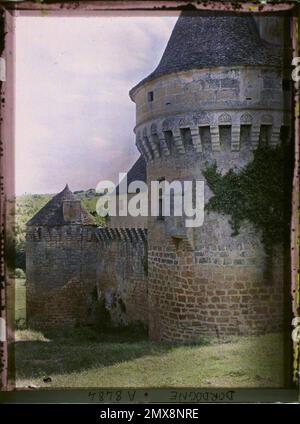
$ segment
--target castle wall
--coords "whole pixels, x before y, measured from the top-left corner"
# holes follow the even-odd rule
[[[266,142],[273,146],[279,144],[281,127],[290,123],[290,90],[283,90],[281,70],[273,68],[244,66],[240,67],[207,69],[182,72],[161,77],[137,87],[132,94],[133,98],[137,105],[136,143],[137,147],[148,163],[172,156],[182,156],[190,150],[199,155],[199,159],[216,160],[218,165],[227,168],[234,166],[241,167],[251,159],[251,151],[257,148],[261,138],[268,134]],[[177,164],[176,176],[180,177],[180,173],[184,171],[186,165],[182,159]],[[221,132],[225,130],[228,126],[230,133],[230,138],[221,140]],[[248,141],[241,143],[241,139],[248,130]],[[153,92],[153,101],[149,101],[148,92]]]
[[[109,219],[106,225],[110,228],[134,228],[147,229],[147,216],[136,216],[134,217],[129,214],[125,216],[121,215],[120,209],[124,208],[123,204],[127,204],[127,208],[129,207],[131,199],[135,198],[135,194],[129,194],[125,195],[116,195],[116,216],[109,216]],[[146,192],[145,195],[146,197]]]
[[[99,229],[90,226],[70,225],[52,227],[28,227],[26,245],[27,301],[27,314],[29,327],[36,328],[63,327],[81,324],[94,323],[97,318],[96,303],[103,300],[114,324],[123,325],[138,321],[148,325],[147,270],[147,253],[146,230],[138,229],[111,229],[107,228]]]
[[[264,113],[272,111],[282,112],[285,107],[288,111],[289,106],[284,104],[284,98],[282,90],[282,77],[281,70],[273,67],[233,66],[229,68],[217,67],[213,69],[192,70],[164,76],[148,82],[136,88],[132,95],[137,105],[136,114],[136,132],[141,131],[141,137],[144,129],[141,125],[154,121],[158,129],[163,131],[162,123],[166,118],[171,117],[173,121],[179,120],[189,114],[190,124],[196,127],[199,120],[201,125],[201,117],[198,110],[216,113],[228,110],[232,112],[236,110],[252,112],[259,117]],[[148,92],[153,92],[153,101],[149,101]],[[238,115],[235,124],[240,124]],[[148,131],[148,136],[152,133]],[[211,124],[216,123],[212,120]]]
[[[149,335],[152,340],[193,340],[203,335],[258,334],[279,330],[283,328],[286,299],[285,275],[286,259],[280,247],[274,250],[270,272],[266,279],[267,261],[260,235],[250,223],[244,222],[238,235],[233,236],[228,216],[205,212],[203,226],[188,229],[184,223],[185,217],[148,217],[147,222],[143,218],[117,217],[111,220],[108,228],[92,230],[73,225],[58,227],[29,228],[27,240],[28,306],[31,323],[59,324],[87,322],[92,315],[92,295],[96,288],[98,300],[103,300],[114,324],[124,324],[139,321],[149,325]],[[146,160],[148,187],[156,180],[204,181],[204,197],[206,205],[213,194],[206,183],[203,172],[207,165],[216,162],[219,171],[225,173],[232,168],[239,169],[249,163],[260,143],[274,147],[280,143],[281,127],[290,123],[290,91],[279,67],[260,66],[230,66],[176,72],[148,80],[131,90],[131,96],[137,107],[136,146]],[[269,33],[271,28],[261,27],[261,31]]]
[[[29,326],[38,328],[55,326],[60,327],[89,322],[92,318],[92,294],[96,286],[97,276],[97,240],[95,236],[95,228],[92,226],[70,225],[53,227],[27,227],[26,251],[27,297],[27,314]]]
[[[206,218],[206,226],[201,232],[202,242],[193,248],[184,240],[180,241],[177,247],[170,237],[159,243],[158,229],[149,230],[149,255],[148,259],[149,279],[149,335],[152,340],[194,340],[203,335],[259,334],[282,330],[284,323],[284,307],[286,303],[283,273],[284,268],[282,255],[280,251],[273,259],[272,280],[265,281],[265,259],[261,244],[250,225],[244,227],[239,236],[233,239],[231,235],[231,229],[226,218],[222,219],[215,214]]]
[[[148,283],[147,272],[147,248],[146,231],[141,229],[127,229],[123,228],[115,229],[104,228],[98,230],[98,236],[100,240],[98,271],[98,292],[99,298],[104,300],[105,306],[109,312],[113,323],[120,325],[124,325],[134,322],[141,322],[146,325],[148,324],[148,298],[147,287]]]
[[[205,211],[203,225],[197,228],[186,228],[183,217],[167,217],[160,219],[148,217],[148,265],[149,333],[151,339],[183,340],[194,339],[204,334],[218,335],[227,334],[253,334],[279,330],[283,326],[285,293],[284,280],[285,262],[283,253],[279,247],[274,255],[270,272],[273,276],[266,281],[267,260],[260,236],[250,223],[243,223],[239,235],[233,236],[228,217]],[[279,145],[282,126],[289,125],[290,111],[290,92],[283,88],[281,70],[275,67],[259,66],[231,66],[177,72],[162,76],[139,85],[131,91],[131,98],[136,104],[136,145],[147,161],[148,186],[154,181],[165,179],[170,184],[173,180],[186,181],[204,181],[204,200],[206,205],[213,194],[204,178],[203,171],[207,165],[215,162],[219,171],[224,174],[232,168],[240,169],[253,160],[255,150],[261,144],[273,146]]]
[[[282,329],[284,320],[284,305],[285,299],[283,254],[279,249],[273,258],[272,277],[267,282],[265,278],[266,264],[266,255],[259,235],[250,224],[244,223],[238,236],[233,236],[228,218],[215,213],[204,212],[204,226],[187,229],[182,218],[165,217],[163,221],[151,216],[148,221],[148,274],[149,317],[149,334],[151,339],[182,340],[194,339],[204,334],[216,335],[233,334],[258,334]],[[238,150],[232,152],[231,135],[227,128],[220,128],[220,150],[213,153],[212,140],[209,130],[202,136],[203,150],[197,154],[193,147],[185,150],[183,155],[177,152],[148,161],[147,169],[148,183],[163,177],[170,182],[174,180],[197,180],[204,181],[204,199],[206,204],[212,195],[202,173],[208,163],[216,160],[219,170],[225,172],[234,166],[242,167],[253,159],[253,144],[248,132],[242,133]]]

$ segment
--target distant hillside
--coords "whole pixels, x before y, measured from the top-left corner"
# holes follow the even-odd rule
[[[55,194],[26,194],[16,197],[16,267],[19,268],[25,269],[25,246],[26,224]],[[97,225],[101,226],[105,225],[105,219],[97,215],[96,210],[96,203],[100,195],[96,193],[94,189],[75,191],[74,194],[82,203],[85,208],[93,215],[96,221]]]

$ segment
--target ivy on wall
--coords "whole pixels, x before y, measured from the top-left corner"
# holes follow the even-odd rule
[[[253,160],[241,169],[230,169],[224,176],[217,168],[216,163],[206,167],[204,174],[209,187],[214,194],[206,205],[206,211],[213,211],[230,217],[230,224],[233,231],[232,236],[237,235],[243,222],[248,221],[252,223],[255,229],[261,233],[264,247],[268,258],[272,256],[274,246],[280,243],[286,245],[289,241],[291,207],[292,173],[292,151],[290,143],[282,143],[276,147],[262,146],[255,150]]]

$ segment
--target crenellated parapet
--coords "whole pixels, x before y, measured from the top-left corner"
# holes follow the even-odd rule
[[[76,241],[80,241],[84,240],[89,242],[96,241],[96,226],[67,225],[62,226],[28,226],[26,234],[26,242],[55,242]]]
[[[281,111],[264,111],[242,110],[232,112],[226,111],[189,113],[184,115],[177,115],[163,119],[157,119],[143,124],[136,127],[136,145],[141,154],[145,157],[146,161],[152,161],[161,157],[165,157],[176,154],[181,155],[192,149],[196,153],[201,155],[203,152],[203,139],[202,134],[204,129],[208,129],[210,136],[210,146],[207,147],[213,152],[218,152],[222,150],[220,135],[220,127],[225,126],[229,127],[231,132],[231,141],[230,148],[232,152],[241,150],[241,131],[243,127],[249,127],[251,142],[250,149],[255,150],[258,146],[260,142],[272,146],[276,146],[280,141],[280,137],[281,127],[287,124]]]
[[[131,243],[144,242],[147,240],[147,229],[137,228],[109,228],[107,227],[103,228],[76,226],[70,225],[66,226],[49,227],[43,226],[38,227],[32,226],[27,229],[26,242],[66,242],[70,241],[74,242],[78,241],[105,242],[110,242],[115,240],[122,241],[126,241]]]
[[[106,228],[98,228],[96,232],[96,236],[99,241],[103,243],[109,243],[113,241],[123,241],[131,243],[138,243],[142,242],[143,243],[147,241],[147,229],[135,228],[110,228],[104,227]]]

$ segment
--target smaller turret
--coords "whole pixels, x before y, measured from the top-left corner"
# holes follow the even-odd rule
[[[29,325],[33,327],[65,326],[88,321],[91,313],[91,294],[96,286],[97,239],[95,234],[96,228],[94,219],[66,185],[63,191],[54,196],[27,224],[26,245],[27,302],[27,317]]]
[[[32,227],[47,226],[51,227],[68,224],[89,225],[95,225],[95,221],[92,215],[83,207],[81,203],[74,195],[69,188],[68,183],[63,190],[52,198],[34,217],[27,222],[27,227]]]

